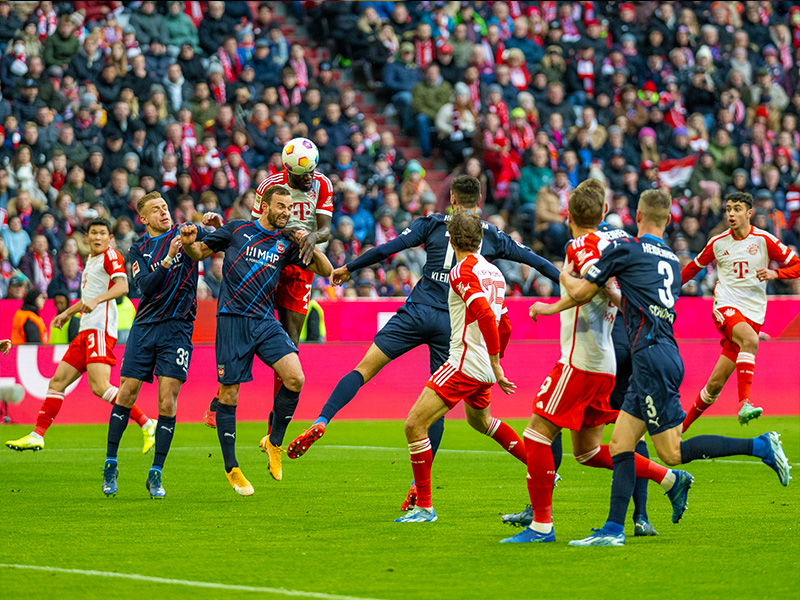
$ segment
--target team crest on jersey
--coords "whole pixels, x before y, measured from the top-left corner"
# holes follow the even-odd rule
[[[754,243],[749,246],[748,247],[748,252],[752,255],[756,255],[758,252],[758,245]]]
[[[313,201],[314,202],[316,202],[317,196],[317,192],[316,190],[312,188],[311,190],[306,193],[307,197]]]
[[[728,308],[728,309],[724,311],[725,316],[729,317],[733,317],[736,313],[735,309],[731,308]]]
[[[218,376],[221,378],[225,376],[225,369],[224,365],[219,364],[218,367]]]
[[[283,240],[278,240],[276,243],[276,251],[281,254],[284,253],[287,247],[286,242]]]

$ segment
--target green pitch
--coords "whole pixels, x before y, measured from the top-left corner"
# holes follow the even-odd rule
[[[404,599],[453,598],[797,598],[800,581],[800,475],[787,489],[780,486],[774,472],[754,460],[696,462],[687,467],[695,478],[687,513],[679,525],[670,523],[670,505],[658,486],[650,484],[650,518],[661,537],[635,539],[630,521],[626,548],[569,548],[567,541],[583,537],[606,520],[611,472],[582,467],[565,455],[554,499],[557,543],[544,545],[499,545],[499,540],[517,531],[499,522],[501,513],[520,511],[528,501],[523,466],[460,420],[447,423],[443,448],[433,467],[434,501],[440,521],[430,524],[397,524],[393,522],[412,476],[400,422],[333,422],[324,438],[299,460],[284,459],[284,480],[278,484],[268,476],[265,456],[256,448],[265,426],[252,423],[238,425],[239,464],[256,489],[254,497],[238,497],[224,477],[216,433],[201,425],[179,424],[164,473],[166,500],[151,501],[144,484],[151,457],[141,456],[139,428],[129,425],[120,454],[119,494],[107,499],[101,493],[101,474],[105,451],[106,426],[54,426],[47,435],[47,448],[40,453],[0,450],[1,563],[127,574],[261,589],[214,588],[77,573],[0,568],[0,589],[4,598],[173,598],[288,597]],[[800,464],[800,424],[797,418],[763,418],[743,428],[732,418],[702,418],[693,426],[691,434],[755,435],[773,428],[781,433],[790,463]],[[30,427],[0,427],[1,441],[22,436]],[[286,440],[300,432],[302,424],[292,424]],[[281,588],[291,593],[278,594],[262,588]],[[522,432],[522,421],[510,423]]]

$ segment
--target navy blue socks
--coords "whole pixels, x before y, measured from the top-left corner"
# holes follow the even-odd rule
[[[622,452],[612,457],[613,467],[613,477],[612,481],[610,509],[607,523],[603,526],[606,530],[618,533],[623,531],[625,518],[634,489],[636,481],[635,452]]]
[[[155,453],[153,467],[163,468],[165,460],[170,448],[174,433],[176,422],[176,416],[168,417],[170,416],[159,415],[155,435]]]
[[[286,430],[293,416],[299,401],[299,391],[291,391],[283,384],[275,397],[273,408],[274,414],[272,422],[272,428],[269,437],[270,443],[274,446],[281,446],[285,435]]]
[[[336,414],[340,410],[352,400],[364,384],[363,376],[359,372],[354,370],[345,375],[337,384],[323,407],[319,417],[314,423],[321,422],[327,424]]]
[[[700,435],[681,442],[680,446],[681,452],[681,463],[686,464],[695,460],[737,455],[744,455],[761,456],[753,451],[757,450],[763,452],[761,448],[763,441],[759,439],[743,438],[736,438],[712,435]]]
[[[236,407],[219,403],[217,409],[217,431],[223,455],[226,472],[229,472],[234,468],[239,466],[235,454],[236,418]]]
[[[634,518],[641,517],[648,520],[647,507],[648,479],[638,478],[637,477],[633,493],[634,513]],[[636,453],[646,458],[649,458],[648,446],[644,440],[640,440],[637,444],[635,450]]]
[[[127,408],[117,404],[113,404],[109,419],[109,426],[107,444],[107,458],[116,461],[119,443],[126,428],[130,417],[131,408]]]

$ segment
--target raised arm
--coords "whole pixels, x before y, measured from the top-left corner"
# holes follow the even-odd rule
[[[498,250],[496,258],[501,258],[528,265],[555,283],[559,283],[559,271],[551,262],[536,254],[527,247],[514,241],[512,238],[503,232],[497,231],[498,246]]]
[[[310,271],[324,277],[330,277],[333,270],[332,265],[325,254],[318,249],[314,248],[312,256],[312,263],[305,267],[305,268]]]
[[[197,229],[195,225],[189,224],[181,228],[180,237],[180,242],[186,255],[196,261],[202,261],[216,253],[203,242],[196,241],[197,235]]]
[[[716,238],[715,238],[708,242],[703,251],[684,267],[681,272],[682,281],[682,285],[684,285],[715,260],[713,248]]]

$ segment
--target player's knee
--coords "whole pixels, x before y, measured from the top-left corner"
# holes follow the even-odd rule
[[[715,398],[720,395],[723,388],[725,382],[720,378],[712,378],[707,382],[706,389],[707,394],[712,397]]]
[[[285,378],[282,378],[284,386],[288,389],[294,392],[300,392],[304,384],[305,380],[304,374],[300,370],[300,372],[292,374]]]
[[[409,416],[406,420],[404,424],[404,428],[406,437],[409,441],[414,441],[420,439],[426,435],[420,424],[417,420]]]
[[[109,381],[99,381],[91,379],[89,381],[90,391],[91,389],[92,393],[102,398],[103,396],[110,386]]]
[[[658,453],[659,458],[666,464],[670,466],[680,465],[682,461],[680,447],[676,448],[672,448],[659,450]]]

